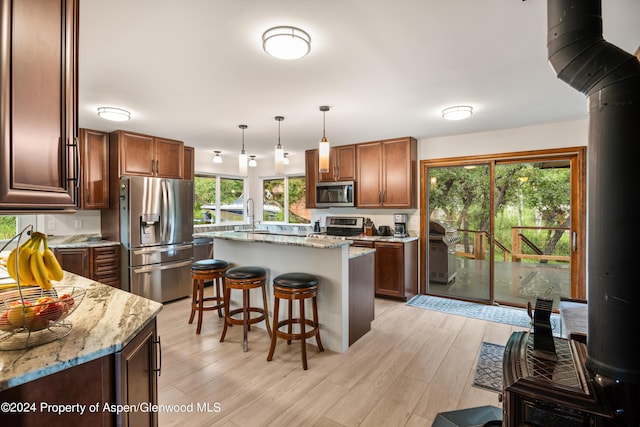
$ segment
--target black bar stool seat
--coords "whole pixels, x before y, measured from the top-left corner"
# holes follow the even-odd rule
[[[272,360],[276,345],[277,337],[286,339],[288,344],[293,340],[300,340],[303,369],[307,369],[306,339],[315,337],[319,351],[324,351],[320,336],[317,303],[318,280],[316,276],[301,272],[292,272],[278,275],[273,280],[274,301],[273,330],[270,349],[267,360]],[[279,321],[279,307],[281,298],[288,301],[288,318]],[[313,319],[307,319],[305,313],[305,303],[306,299],[312,299]],[[299,318],[293,318],[293,300],[299,300]],[[293,324],[299,325],[299,331],[293,332]],[[280,329],[285,326],[287,327],[287,333]]]
[[[223,317],[222,311],[225,306],[223,289],[224,285],[223,281],[225,272],[229,266],[228,262],[220,259],[204,259],[192,263],[191,270],[191,276],[193,281],[191,311],[188,324],[192,323],[196,312],[198,313],[198,317],[196,333],[200,334],[201,330],[203,311],[217,310],[219,317]],[[212,291],[214,295],[205,297],[204,294],[204,283],[213,281]]]
[[[266,278],[267,272],[264,268],[257,266],[241,266],[229,269],[225,273],[225,287],[224,300],[226,305],[224,326],[220,342],[224,341],[227,331],[228,326],[237,325],[243,325],[243,351],[248,351],[248,332],[250,329],[250,325],[264,320],[268,334],[272,335],[268,318],[268,314],[266,290]],[[249,290],[258,288],[262,290],[263,307],[251,307]],[[241,308],[231,309],[231,289],[241,290],[243,295]],[[257,316],[251,316],[252,313],[257,313]]]

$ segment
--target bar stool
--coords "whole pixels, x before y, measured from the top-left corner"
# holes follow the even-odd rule
[[[191,270],[191,275],[193,282],[191,312],[188,324],[192,324],[195,313],[198,312],[198,316],[196,333],[200,334],[201,330],[203,311],[217,310],[219,317],[223,317],[222,309],[225,307],[223,290],[224,286],[223,280],[225,272],[229,266],[228,262],[218,259],[204,259],[192,263]],[[213,281],[212,291],[214,296],[204,297],[204,284],[209,281]]]
[[[275,350],[277,337],[286,339],[288,344],[293,340],[300,340],[303,369],[307,371],[306,339],[315,336],[319,351],[324,351],[321,341],[319,327],[317,303],[318,279],[310,274],[298,272],[279,274],[273,281],[274,302],[273,325],[273,333],[267,361],[271,361]],[[278,321],[280,299],[288,300],[288,319]],[[308,320],[305,315],[305,300],[312,298],[313,318]],[[299,318],[292,318],[293,300],[299,300]],[[293,333],[293,324],[300,324],[299,332]],[[287,332],[279,330],[282,326],[287,326]],[[307,325],[312,327],[307,331]]]
[[[224,326],[220,342],[223,342],[226,335],[228,326],[237,325],[243,325],[243,351],[248,351],[248,333],[251,324],[257,323],[264,320],[268,334],[272,336],[268,318],[266,288],[266,276],[267,272],[264,268],[256,266],[241,266],[229,269],[225,273],[225,285],[224,300],[226,305]],[[250,289],[262,288],[263,308],[255,307],[251,307],[250,296]],[[242,307],[231,309],[231,289],[242,290]],[[251,317],[251,313],[258,313],[258,316]],[[233,317],[242,313],[242,317]]]

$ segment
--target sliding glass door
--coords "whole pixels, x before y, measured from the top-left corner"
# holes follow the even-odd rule
[[[585,246],[584,147],[563,151],[557,150],[535,153],[531,152],[481,158],[466,158],[421,162],[421,209],[421,293],[493,304],[502,304],[526,307],[528,302],[534,303],[537,297],[547,296],[557,302],[562,298],[585,298],[584,269]]]

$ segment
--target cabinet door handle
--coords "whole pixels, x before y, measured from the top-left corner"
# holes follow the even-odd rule
[[[155,161],[156,167],[156,173],[159,173],[159,160],[157,160]]]
[[[160,336],[157,336],[157,340],[153,341],[153,343],[157,346],[158,350],[158,355],[156,363],[156,368],[153,370],[158,373],[158,376],[161,376],[162,359],[161,348],[161,340]]]
[[[79,146],[78,142],[77,137],[74,137],[74,142],[65,144],[67,148],[71,148],[73,153],[74,161],[74,172],[75,176],[66,179],[69,181],[75,181],[74,185],[78,189],[80,182],[79,176],[80,174],[80,163]]]
[[[154,173],[155,173],[155,161],[153,160],[151,160],[151,172]]]

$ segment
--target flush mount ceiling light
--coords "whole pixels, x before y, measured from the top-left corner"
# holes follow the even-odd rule
[[[251,167],[255,167],[257,166],[257,162],[255,158],[257,156],[253,155],[250,155],[249,158],[248,166]]]
[[[284,155],[283,159],[283,163],[284,165],[288,165],[289,164],[289,160],[288,155],[290,153],[285,152]]]
[[[284,153],[283,148],[280,142],[280,123],[284,120],[284,116],[276,116],[275,119],[278,123],[278,142],[275,148],[275,173],[279,175],[284,173],[284,163],[283,161],[284,157]]]
[[[299,59],[307,55],[310,51],[310,45],[311,39],[308,33],[298,28],[290,26],[278,26],[269,29],[263,33],[262,39],[264,51],[275,58],[287,60]]]
[[[217,164],[221,164],[222,163],[222,159],[221,154],[220,156],[221,151],[214,151],[215,155],[213,159],[213,163]]]
[[[247,168],[248,160],[247,155],[245,151],[244,136],[244,131],[249,126],[242,124],[238,126],[242,131],[242,147],[238,158],[239,162],[239,176],[247,176],[248,172]]]
[[[108,120],[115,121],[126,121],[130,119],[130,112],[126,110],[121,109],[112,107],[99,107],[97,114],[101,117]]]
[[[473,108],[470,106],[455,106],[444,109],[442,112],[443,119],[450,120],[460,120],[465,119],[471,116],[473,112]]]
[[[329,140],[325,137],[325,119],[326,111],[329,111],[330,107],[328,106],[320,106],[319,108],[323,113],[323,135],[321,140],[319,144],[319,173],[329,173],[329,160],[330,144]]]

